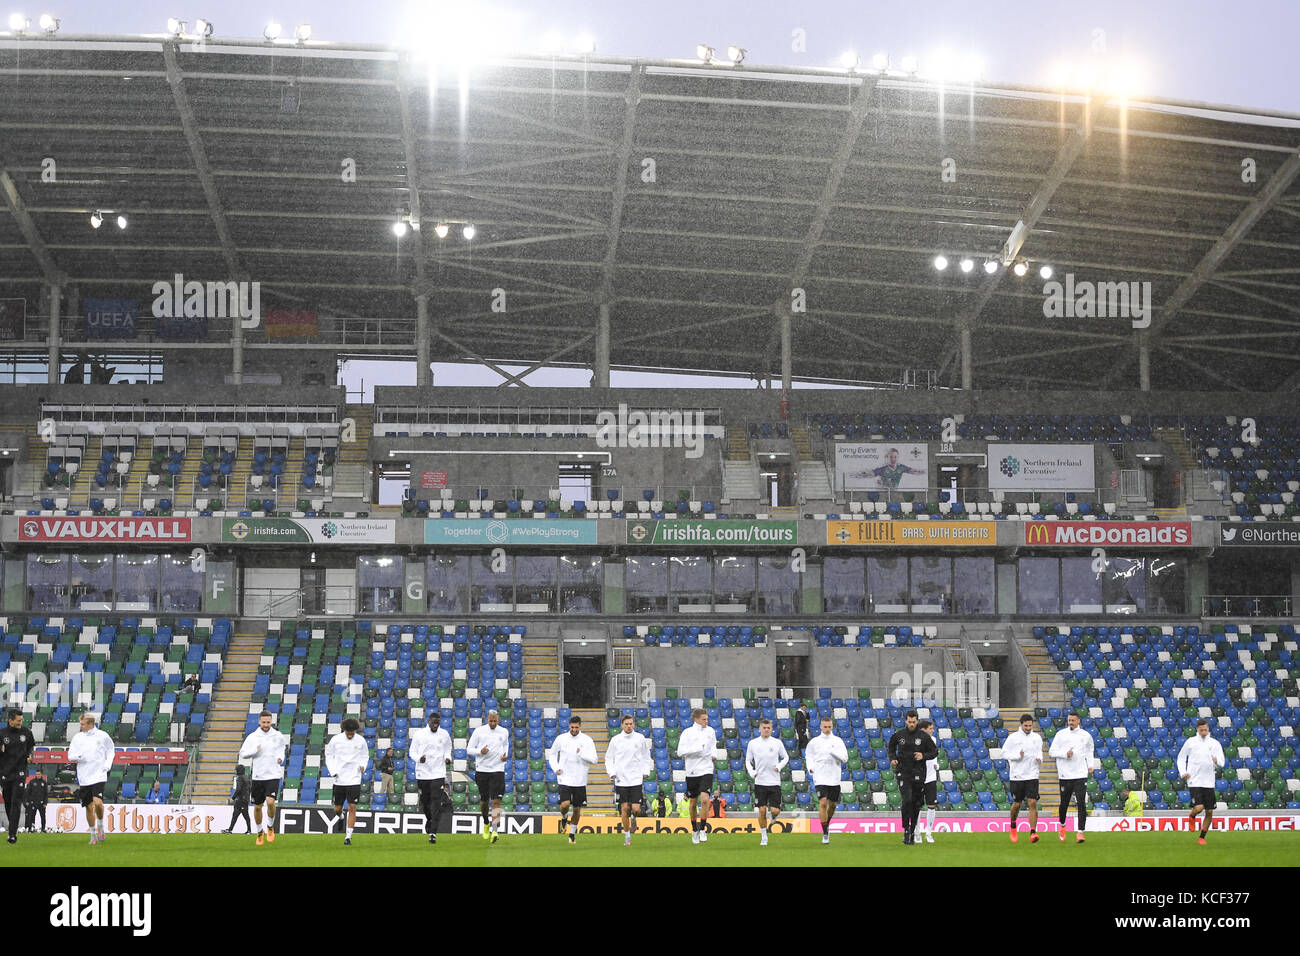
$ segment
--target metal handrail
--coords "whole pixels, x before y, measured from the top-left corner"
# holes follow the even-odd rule
[[[1291,596],[1282,595],[1206,595],[1201,598],[1201,616],[1206,618],[1243,616],[1254,617],[1291,617],[1293,612]],[[1212,602],[1223,602],[1216,608]]]

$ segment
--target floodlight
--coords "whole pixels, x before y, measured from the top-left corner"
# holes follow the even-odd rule
[[[885,73],[889,66],[889,58],[886,53],[882,52],[873,55],[871,62],[873,71]]]
[[[30,25],[30,19],[19,13],[12,13],[8,19],[8,25],[10,30],[14,32],[21,33],[25,32]]]
[[[52,34],[58,31],[61,21],[49,13],[42,13],[39,18],[39,27],[47,34]]]
[[[903,72],[910,75],[914,75],[918,72],[919,64],[917,57],[913,55],[903,56],[900,62],[900,67]]]
[[[213,25],[211,21],[202,18],[198,18],[195,23],[195,34],[200,37],[210,37],[213,33]]]
[[[742,64],[748,51],[736,45],[730,45],[727,50],[727,54],[732,63],[736,65]]]
[[[476,230],[473,224],[467,224],[463,227],[462,232],[463,238],[467,240],[472,240],[476,234]]]
[[[712,62],[716,55],[716,51],[712,47],[705,43],[698,43],[696,49],[696,57],[701,60],[707,63]]]
[[[963,273],[968,273],[972,271],[974,267],[974,263],[972,259],[968,258],[963,258],[960,262],[960,268]]]
[[[126,215],[119,214],[116,219],[116,223],[120,231],[127,229],[128,221]]]
[[[987,259],[984,264],[984,270],[987,274],[991,275],[996,273],[999,267],[999,264],[996,259]]]
[[[596,49],[596,43],[595,38],[588,34],[580,34],[575,41],[575,52],[584,55],[588,55],[594,53]]]
[[[403,220],[397,220],[392,225],[392,233],[398,238],[404,237],[408,231],[408,224]]]
[[[267,24],[264,29],[264,35],[265,39],[273,41],[281,36],[282,30],[282,26],[279,22],[272,21]]]
[[[310,24],[299,24],[295,31],[295,39],[300,43],[310,40],[312,33],[312,28]]]
[[[185,33],[186,26],[186,22],[174,17],[170,17],[167,21],[167,32],[174,37],[178,37]]]
[[[440,239],[444,239],[448,235],[449,227],[447,223],[443,222],[439,222],[434,229],[436,236]]]
[[[1053,274],[1053,268],[1049,265],[1044,265],[1040,267],[1039,274],[1042,279],[1047,280],[1051,278]]]
[[[941,254],[936,256],[933,262],[935,268],[939,271],[945,271],[948,265],[948,259],[943,255]]]
[[[97,210],[90,216],[90,223],[93,229],[98,229],[102,225],[103,217],[101,213]]]
[[[860,59],[854,50],[848,50],[841,54],[840,63],[843,68],[850,70],[856,69],[860,64]]]
[[[1014,274],[1018,277],[1022,277],[1026,275],[1028,270],[1028,263],[1022,259],[1021,260],[1017,260],[1013,267]]]

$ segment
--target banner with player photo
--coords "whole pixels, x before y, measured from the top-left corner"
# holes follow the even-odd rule
[[[924,443],[888,442],[869,443],[837,442],[835,446],[836,488],[847,491],[925,491],[929,485],[928,476],[929,460],[928,445]]]

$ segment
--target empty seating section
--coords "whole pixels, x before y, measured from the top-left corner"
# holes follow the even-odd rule
[[[1034,628],[1065,678],[1072,706],[1085,717],[1084,726],[1093,733],[1102,767],[1089,782],[1090,795],[1099,805],[1118,806],[1118,792],[1125,786],[1146,789],[1152,809],[1186,807],[1188,794],[1174,763],[1184,740],[1194,734],[1197,717],[1209,719],[1212,734],[1223,744],[1228,765],[1218,778],[1219,799],[1232,809],[1279,808],[1300,809],[1300,789],[1294,730],[1300,711],[1296,630],[1293,625],[1224,623],[1202,630],[1198,625],[1134,626],[1039,626]],[[1045,735],[1065,725],[1063,710],[1036,711]]]
[[[1205,417],[1182,419],[1182,430],[1200,465],[1213,474],[1212,487],[1221,494],[1232,516],[1244,520],[1283,520],[1300,521],[1300,507],[1295,500],[1300,488],[1300,419],[1259,417],[1254,423],[1254,442],[1243,439],[1243,424],[1237,418]]]
[[[898,625],[755,625],[623,625],[624,639],[641,640],[645,646],[700,646],[753,647],[767,645],[770,629],[777,628],[809,632],[816,645],[821,647],[842,646],[880,647],[891,646],[923,646],[923,636],[933,636],[936,627]]]
[[[38,745],[60,749],[77,733],[79,714],[103,704],[101,727],[120,745],[198,743],[232,630],[228,618],[124,618],[114,622],[92,617],[47,618],[0,617],[0,671],[16,686],[25,686],[29,699],[22,705]],[[110,783],[139,780],[139,772],[118,768]],[[198,674],[200,691],[179,691],[184,676]],[[185,770],[177,766],[174,781],[170,769],[165,777],[179,787]],[[180,741],[173,741],[173,724],[183,728]]]
[[[1101,442],[1152,441],[1151,424],[1136,422],[1128,415],[994,415],[967,415],[956,425],[958,437],[963,440],[1043,441],[1048,442],[1072,441]],[[824,438],[845,438],[849,440],[871,440],[941,441],[943,434],[943,414],[880,414],[814,413],[807,416],[808,424]]]
[[[797,746],[793,718],[800,700],[777,698],[680,698],[670,689],[668,697],[652,699],[642,708],[608,708],[607,715],[611,736],[617,733],[623,715],[635,717],[638,731],[650,739],[656,776],[645,784],[648,799],[661,788],[672,788],[679,802],[685,799],[685,763],[674,755],[680,733],[690,725],[692,708],[705,708],[724,754],[715,758],[715,788],[732,811],[753,810],[753,783],[743,764],[748,740],[759,735],[759,722],[765,717],[773,721],[773,735],[780,738],[791,760],[782,773],[783,808],[816,813],[817,796]],[[832,717],[836,732],[846,743],[850,759],[843,772],[841,810],[899,810],[901,800],[886,748],[893,731],[903,726],[905,713],[913,703],[864,697],[832,698],[829,688],[822,688],[817,698],[803,700],[809,706],[811,730],[814,734],[822,717]],[[1006,735],[1001,719],[979,710],[917,707],[919,713],[935,721],[939,751],[939,805],[948,810],[969,809],[989,812],[1007,808],[1004,782],[1008,776],[1005,765],[996,768],[989,752]]]
[[[251,732],[264,705],[277,715],[279,729],[291,738],[283,799],[307,803],[330,803],[333,785],[323,769],[323,749],[346,715],[360,715],[374,760],[391,748],[396,762],[393,798],[376,792],[380,782],[372,761],[363,778],[363,798],[376,808],[419,805],[414,766],[407,756],[410,731],[424,726],[430,706],[439,709],[443,726],[453,738],[454,771],[473,770],[465,749],[472,732],[494,708],[513,738],[504,808],[538,811],[558,803],[558,784],[545,762],[545,750],[562,728],[567,730],[569,708],[528,708],[522,689],[524,625],[424,625],[329,621],[325,623],[283,622],[267,633],[245,729]],[[478,808],[478,790],[471,779],[452,783],[452,801],[457,808]]]

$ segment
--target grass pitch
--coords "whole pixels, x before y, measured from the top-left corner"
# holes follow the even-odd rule
[[[815,834],[774,835],[769,846],[761,847],[755,834],[716,834],[705,845],[693,846],[687,836],[643,835],[626,848],[618,834],[581,835],[572,847],[562,835],[509,835],[493,846],[476,835],[442,834],[434,847],[421,835],[355,835],[352,846],[345,846],[341,835],[278,835],[274,843],[260,847],[247,835],[110,835],[105,844],[89,846],[86,834],[21,834],[17,845],[0,844],[0,866],[61,867],[521,867],[798,867],[937,867],[1294,867],[1300,860],[1300,843],[1295,832],[1212,832],[1207,846],[1198,846],[1192,833],[1098,833],[1077,846],[1072,832],[1063,844],[1051,833],[1032,846],[1026,834],[1013,846],[1004,834],[938,834],[934,845],[903,846],[898,835],[836,835],[826,847]]]

